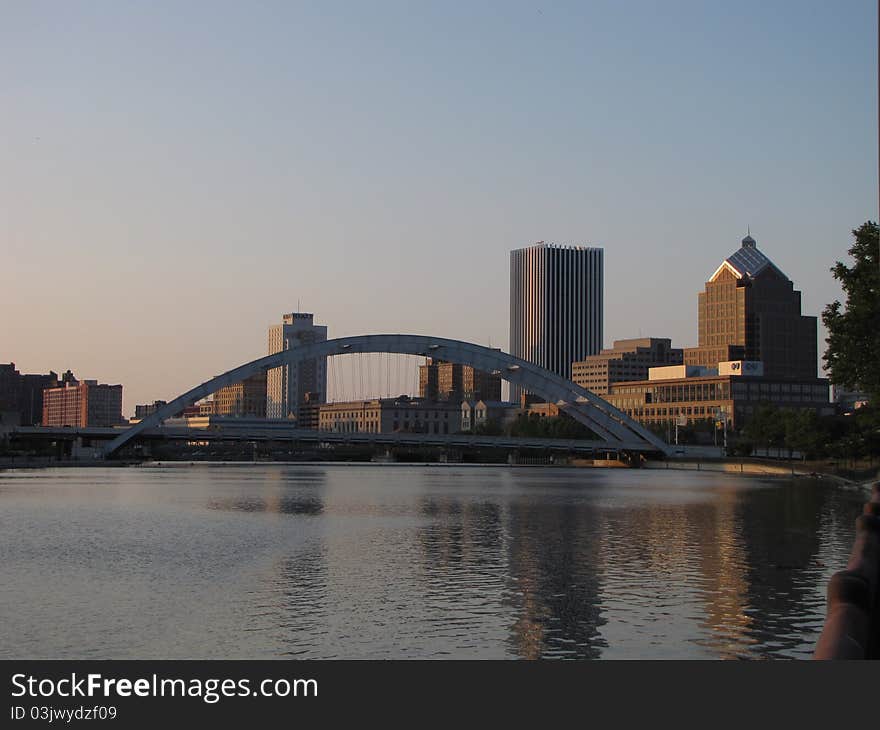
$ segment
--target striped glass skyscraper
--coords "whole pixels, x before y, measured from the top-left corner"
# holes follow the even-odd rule
[[[603,344],[603,248],[555,245],[542,243],[510,252],[510,353],[570,379],[572,363],[599,352]],[[511,398],[518,399],[521,390],[511,385]]]

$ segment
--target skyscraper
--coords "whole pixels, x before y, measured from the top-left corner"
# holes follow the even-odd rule
[[[755,239],[748,234],[742,241],[739,249],[722,261],[698,296],[699,347],[685,349],[685,363],[713,367],[722,361],[740,359],[763,362],[763,375],[774,378],[815,378],[817,373],[817,317],[801,315],[801,293],[794,289],[792,281],[758,248]]]
[[[298,362],[272,369],[267,372],[266,399],[266,418],[299,418],[300,406],[306,401],[306,393],[312,393],[311,400],[322,402],[326,401],[327,385],[326,356]],[[313,314],[296,312],[283,315],[281,324],[270,326],[268,336],[269,354],[313,344],[327,339],[327,327],[313,324]]]
[[[510,258],[510,353],[570,379],[573,363],[600,351],[603,341],[603,248],[557,245],[541,242],[533,246],[511,251]],[[511,397],[519,398],[519,388],[512,386]]]

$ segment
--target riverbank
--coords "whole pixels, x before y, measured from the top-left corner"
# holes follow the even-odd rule
[[[85,460],[59,460],[48,457],[19,457],[14,459],[0,458],[0,471],[18,469],[72,468],[77,467],[125,467],[139,464],[140,462],[128,460],[103,460],[99,459]]]
[[[179,466],[248,467],[259,465],[300,466],[395,466],[400,467],[417,466],[437,468],[450,467],[557,468],[629,468],[628,464],[615,460],[574,459],[569,462],[545,463],[408,462],[380,461],[248,461],[168,460],[145,461],[125,460],[90,460],[62,461],[33,457],[29,459],[0,459],[0,472],[6,470],[93,467],[150,467]],[[816,478],[832,480],[843,485],[858,486],[869,484],[880,478],[879,471],[870,469],[842,474],[825,463],[781,462],[770,460],[737,458],[717,459],[678,458],[665,460],[650,460],[642,464],[643,469],[654,470],[702,471],[716,473],[724,473],[763,478]]]
[[[802,462],[775,462],[764,459],[732,459],[701,460],[693,459],[673,459],[662,461],[647,461],[642,468],[652,469],[718,472],[740,474],[748,476],[771,477],[807,477],[829,479],[848,485],[860,485],[872,482],[878,478],[877,469],[866,469],[861,472],[849,472],[845,476],[824,463]]]

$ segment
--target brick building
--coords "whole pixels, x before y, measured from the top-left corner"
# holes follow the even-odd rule
[[[43,409],[42,426],[59,427],[114,426],[124,423],[122,415],[122,385],[99,384],[96,380],[87,380],[73,383],[69,380],[59,387],[47,388],[43,391]]]

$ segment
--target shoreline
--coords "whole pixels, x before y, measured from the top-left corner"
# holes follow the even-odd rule
[[[434,468],[516,468],[589,469],[622,468],[620,464],[600,463],[517,464],[499,463],[448,462],[342,461],[269,461],[214,461],[170,460],[140,461],[86,460],[76,461],[5,463],[0,460],[0,473],[7,471],[64,468],[158,468],[179,466],[232,467],[277,466],[409,467]],[[762,478],[803,478],[828,479],[846,486],[869,486],[879,478],[876,472],[862,479],[854,479],[821,469],[799,469],[792,463],[749,462],[738,459],[694,460],[673,460],[660,461],[649,460],[641,465],[640,469],[651,470],[701,471],[710,473]]]

